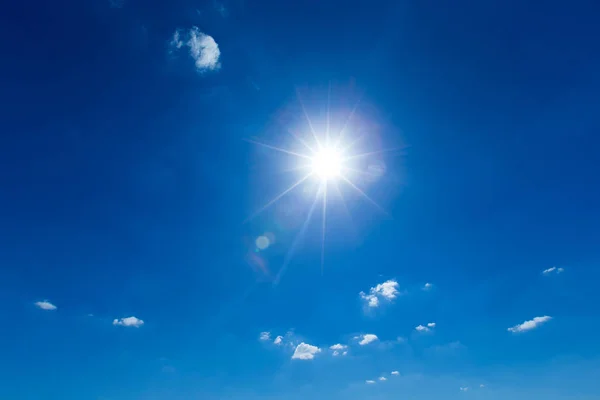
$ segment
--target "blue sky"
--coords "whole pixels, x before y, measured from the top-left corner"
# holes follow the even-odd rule
[[[600,356],[598,307],[600,195],[598,180],[600,57],[598,6],[594,1],[509,1],[343,2],[94,0],[5,4],[1,14],[0,209],[0,398],[13,399],[173,400],[186,399],[516,399],[596,399],[599,395]],[[342,174],[323,178],[309,147],[330,149],[341,131],[340,147],[347,146]],[[307,168],[313,174],[278,201],[257,213],[265,205],[304,176]]]

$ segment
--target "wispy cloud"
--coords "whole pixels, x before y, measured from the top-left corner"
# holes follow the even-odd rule
[[[379,376],[379,381],[385,381],[388,379],[386,377],[382,376],[380,378]]]
[[[393,371],[392,370],[391,375],[395,375],[396,376],[400,375],[399,371]]]
[[[56,310],[57,308],[55,305],[50,302],[46,300],[42,301],[39,301],[34,303],[37,307],[43,310],[47,310],[49,311]]]
[[[130,316],[132,317],[127,317],[113,320],[113,325],[119,326],[132,327],[138,328],[144,325],[144,321],[134,316]]]
[[[273,342],[275,345],[279,345],[281,344],[283,340],[283,336],[277,336]]]
[[[469,387],[460,387],[460,391],[461,391],[465,392],[469,390]]]
[[[359,295],[366,303],[368,307],[373,308],[379,307],[380,304],[380,300],[393,301],[399,294],[398,287],[398,283],[394,280],[389,280],[370,288],[369,293],[361,292],[360,291]]]
[[[431,290],[433,288],[433,284],[431,283],[425,283],[423,287],[422,286],[422,290],[427,291]]]
[[[559,274],[563,272],[564,272],[564,268],[560,267],[552,267],[542,271],[542,274],[546,275],[555,274]]]
[[[302,342],[296,348],[291,358],[293,359],[306,360],[312,360],[315,356],[317,354],[321,352],[321,349],[315,346]]]
[[[552,319],[552,317],[548,316],[542,316],[540,317],[536,317],[531,320],[526,321],[522,323],[509,328],[508,327],[508,331],[515,333],[519,333],[528,331],[536,328],[542,324]]]
[[[377,383],[373,380],[366,380],[366,382],[365,380],[366,384],[373,384]]]
[[[214,9],[224,18],[228,16],[229,14],[228,10],[222,2],[215,0],[213,2]]]
[[[421,325],[417,325],[419,326],[415,327],[415,330],[419,332],[430,332],[434,327],[435,329],[436,324],[435,322],[431,322],[426,325],[428,326]]]
[[[267,331],[263,331],[265,332],[261,332],[259,336],[259,340],[264,341],[270,341],[271,339],[271,333]]]
[[[217,70],[221,67],[219,61],[221,53],[218,45],[213,37],[202,32],[197,27],[193,27],[186,32],[180,29],[175,30],[169,45],[169,52],[174,53],[186,45],[189,49],[189,54],[194,59],[196,68],[199,72],[203,72]]]
[[[330,346],[330,349],[333,350],[343,350],[347,348],[347,347],[348,346],[337,343],[339,344],[337,344]]]
[[[124,4],[125,4],[125,0],[109,0],[110,7],[113,8],[123,8]]]
[[[360,339],[360,340],[358,344],[362,346],[366,345],[375,341],[379,339],[378,338],[375,334],[365,334],[357,337],[355,338]]]

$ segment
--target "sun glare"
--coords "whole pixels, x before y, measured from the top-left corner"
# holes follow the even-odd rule
[[[342,127],[332,132],[330,122],[329,101],[327,107],[326,130],[319,132],[314,130],[313,125],[305,110],[301,101],[300,104],[310,130],[304,135],[298,136],[289,129],[288,132],[296,142],[302,145],[297,148],[289,149],[279,147],[252,139],[245,139],[249,142],[293,157],[298,160],[297,167],[292,167],[289,171],[298,171],[300,175],[298,179],[261,207],[245,221],[251,219],[309,180],[315,179],[319,181],[318,185],[309,185],[305,188],[313,188],[315,196],[310,205],[307,216],[290,249],[282,266],[275,279],[277,283],[285,270],[299,240],[304,234],[316,208],[317,204],[321,203],[322,210],[321,217],[321,271],[323,271],[325,251],[325,236],[327,225],[328,202],[333,205],[330,194],[337,195],[343,200],[339,204],[347,210],[342,194],[341,186],[347,186],[353,190],[383,213],[387,215],[386,211],[380,206],[360,187],[360,183],[378,178],[386,171],[376,167],[380,164],[365,164],[365,159],[395,149],[385,149],[370,151],[360,151],[360,143],[364,141],[365,134],[356,135],[355,130],[350,124],[359,103],[358,101],[344,122],[335,124]],[[267,247],[259,237],[260,241],[256,243],[257,249],[261,250]],[[358,163],[359,158],[364,161]]]
[[[312,172],[322,180],[327,181],[334,179],[340,176],[342,171],[342,165],[343,161],[340,153],[335,149],[331,147],[327,147],[318,151],[311,159],[311,164]]]

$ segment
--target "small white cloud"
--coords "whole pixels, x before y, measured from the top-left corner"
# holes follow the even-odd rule
[[[130,316],[132,317],[127,317],[119,319],[114,319],[113,321],[113,325],[117,326],[134,327],[138,328],[142,326],[144,323],[144,321],[135,317],[136,316]]]
[[[270,341],[271,339],[271,333],[267,331],[260,333],[259,340],[264,341]]]
[[[46,300],[42,301],[35,302],[35,305],[39,308],[43,310],[56,310],[57,308],[55,305],[50,302]]]
[[[273,342],[275,345],[279,345],[281,344],[283,340],[283,336],[277,336]]]
[[[419,326],[415,327],[415,330],[419,332],[429,332],[430,330],[431,329],[427,327],[422,325],[417,325]]]
[[[546,275],[555,274],[559,274],[563,272],[564,272],[564,268],[560,267],[559,268],[555,267],[552,267],[542,271],[542,274]]]
[[[396,376],[400,375],[399,371],[393,371],[392,370],[391,375],[395,375]]]
[[[377,383],[373,380],[366,380],[366,382],[365,380],[366,384],[373,384]]]
[[[469,390],[469,387],[460,387],[460,391],[464,391],[465,392]]]
[[[321,349],[315,346],[301,342],[296,348],[291,358],[293,359],[306,360],[312,360],[316,354],[321,352]]]
[[[184,35],[181,29],[177,29],[174,33],[170,42],[170,47],[169,51],[172,53],[180,49],[185,45],[189,48],[190,56],[194,59],[196,68],[200,72],[204,72],[212,70],[216,70],[220,68],[220,63],[219,61],[221,53],[219,47],[214,38],[200,31],[197,27],[193,27]]]
[[[481,388],[485,388],[485,385],[484,384],[480,384],[479,388],[480,387]]]
[[[378,338],[375,334],[365,334],[359,337],[362,339],[359,341],[359,345],[363,346],[375,341],[379,339]]]
[[[431,328],[435,328],[436,324],[437,323],[431,322],[427,324],[427,327]]]
[[[187,44],[190,49],[190,55],[194,58],[196,67],[199,71],[214,70],[220,68],[219,60],[220,56],[220,51],[218,45],[212,37],[201,32],[197,27],[193,27],[189,32],[190,38]]]
[[[382,381],[386,381],[387,379],[387,378],[382,376],[378,378],[380,379],[378,380]]]
[[[331,354],[334,356],[338,356],[339,355],[339,351],[335,350],[337,351],[335,351]]]
[[[552,317],[548,316],[542,316],[540,317],[536,317],[531,320],[526,321],[522,323],[509,328],[508,327],[508,331],[515,333],[519,333],[528,331],[536,328],[542,324],[552,319]]]
[[[331,348],[329,349],[334,350],[343,350],[347,348],[347,346],[345,345],[340,344],[336,344],[329,347]]]
[[[348,353],[348,351],[343,351],[342,354],[342,356],[346,356]]]
[[[425,283],[425,284],[422,289],[422,290],[427,291],[431,290],[433,288],[433,284],[431,283]]]
[[[377,308],[380,304],[380,299],[391,301],[395,299],[399,295],[398,287],[398,283],[394,280],[389,280],[370,288],[370,289],[368,294],[364,292],[360,292],[359,295],[362,299],[366,301],[368,307],[373,308]]]

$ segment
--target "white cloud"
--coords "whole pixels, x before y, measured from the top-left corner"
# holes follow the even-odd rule
[[[366,384],[373,384],[377,383],[373,380],[366,380],[366,382],[365,380]]]
[[[292,356],[292,359],[309,360],[313,359],[317,353],[321,352],[321,349],[315,346],[301,342],[296,348]]]
[[[396,376],[400,375],[399,371],[393,371],[392,370],[391,375],[396,375]]]
[[[219,47],[213,37],[202,32],[196,27],[192,27],[187,33],[183,34],[181,30],[177,29],[174,33],[170,45],[170,52],[172,53],[180,49],[184,46],[188,46],[190,55],[195,61],[195,66],[199,72],[204,72],[212,70],[218,70],[220,67],[219,59],[221,54]]]
[[[37,307],[43,310],[56,310],[57,308],[55,305],[46,300],[42,301],[39,301],[34,303]]]
[[[331,348],[329,349],[334,350],[343,350],[347,348],[347,346],[345,345],[340,344],[336,344],[329,347]]]
[[[485,388],[485,385],[484,384],[480,384],[479,388],[480,387],[481,388]]]
[[[361,340],[359,341],[359,345],[363,346],[375,341],[379,339],[378,338],[375,334],[365,334],[360,336]]]
[[[432,289],[433,288],[433,284],[431,283],[425,283],[425,284],[422,289],[422,290],[427,291]]]
[[[261,332],[259,336],[259,340],[263,341],[267,341],[271,340],[271,333],[267,331],[263,331],[265,332]]]
[[[342,356],[346,356],[348,353],[348,351],[343,351],[342,354]]]
[[[526,321],[522,323],[509,328],[508,327],[508,331],[515,333],[519,333],[528,331],[536,328],[542,324],[552,319],[552,317],[548,316],[542,316],[540,317],[536,317],[531,320]]]
[[[436,324],[437,323],[431,322],[427,324],[427,327],[431,328],[435,328]]]
[[[460,390],[465,392],[469,390],[469,387],[460,387]]]
[[[144,323],[144,321],[135,317],[136,316],[130,316],[132,317],[127,317],[119,319],[114,319],[113,321],[113,325],[116,325],[128,327],[134,327],[138,328],[142,326]]]
[[[429,332],[430,330],[431,329],[427,327],[422,325],[417,325],[419,326],[415,327],[415,330],[419,332]]]
[[[338,356],[340,354],[339,351],[335,350],[337,351],[335,351],[331,354],[334,356]]]
[[[283,337],[284,336],[277,336],[273,342],[276,345],[280,345],[282,343]]]
[[[389,280],[370,288],[370,289],[368,294],[364,292],[360,292],[359,295],[362,299],[366,301],[368,307],[375,308],[380,305],[380,299],[391,301],[395,299],[399,295],[398,287],[398,283],[394,280]]]
[[[555,267],[551,267],[543,271],[542,274],[547,275],[549,275],[553,273],[559,274],[563,272],[564,272],[564,268],[560,267],[559,268]]]
[[[387,378],[382,376],[378,378],[380,379],[378,380],[382,381],[386,381],[387,379]]]

